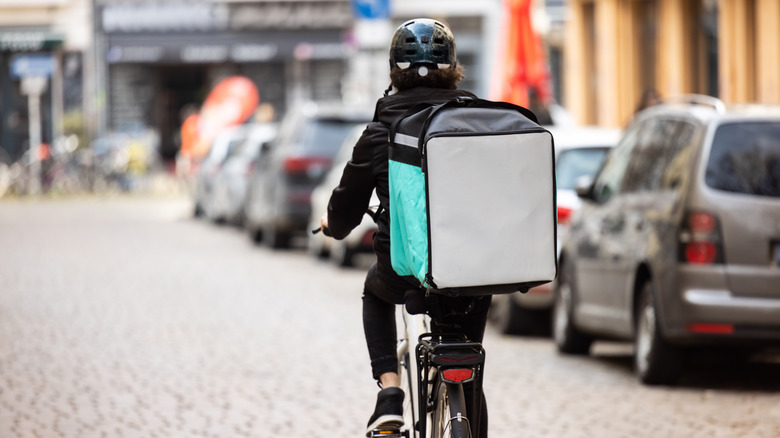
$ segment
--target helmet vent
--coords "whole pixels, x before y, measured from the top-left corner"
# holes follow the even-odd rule
[[[442,52],[440,51],[432,51],[433,55],[437,57],[442,56]]]
[[[406,53],[408,55],[415,55],[416,53],[416,51],[414,50],[407,50]]]
[[[435,44],[443,44],[444,42],[445,41],[441,38],[435,38],[434,41]]]
[[[415,37],[410,37],[406,38],[405,42],[408,43],[413,43],[417,40],[416,39]]]

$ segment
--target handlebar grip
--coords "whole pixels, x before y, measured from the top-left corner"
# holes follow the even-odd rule
[[[321,227],[310,231],[313,233],[311,234],[316,234],[322,231],[325,236],[332,237],[332,235],[328,227],[325,228]]]

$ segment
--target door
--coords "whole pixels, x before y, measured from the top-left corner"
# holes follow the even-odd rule
[[[659,118],[646,123],[639,134],[619,191],[620,208],[612,216],[612,222],[619,225],[607,229],[603,237],[604,245],[610,248],[609,258],[604,260],[609,286],[605,302],[609,314],[616,324],[615,328],[621,335],[630,336],[633,332],[633,300],[636,275],[639,266],[656,258],[661,250],[666,235],[675,229],[677,202],[689,167],[690,154],[685,152],[690,148],[695,128],[693,124],[680,120]],[[663,272],[653,272],[661,277]]]
[[[617,287],[616,282],[619,278],[615,259],[621,256],[623,250],[619,237],[625,224],[621,215],[623,201],[618,195],[632,152],[643,129],[643,124],[634,124],[627,132],[621,141],[611,152],[592,186],[591,201],[584,204],[579,214],[580,220],[572,226],[572,237],[575,243],[575,276],[577,295],[577,304],[575,310],[581,323],[594,329],[605,329],[614,325],[615,317],[609,303]]]

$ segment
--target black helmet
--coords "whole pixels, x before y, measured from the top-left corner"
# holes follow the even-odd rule
[[[422,64],[435,68],[455,68],[457,64],[456,51],[454,37],[449,28],[442,23],[432,19],[420,18],[407,21],[398,28],[393,36],[390,51],[390,65],[391,69],[395,67],[405,69],[417,64]]]

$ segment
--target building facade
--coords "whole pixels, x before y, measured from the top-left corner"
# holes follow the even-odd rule
[[[96,31],[95,46],[98,59],[98,90],[106,90],[100,126],[103,132],[114,132],[139,126],[152,127],[159,135],[162,158],[171,158],[178,150],[177,133],[186,112],[203,102],[208,92],[219,79],[236,74],[247,76],[258,86],[261,102],[271,104],[279,117],[296,100],[334,101],[371,105],[388,84],[387,57],[389,39],[396,26],[407,19],[430,15],[448,22],[457,34],[460,59],[469,72],[463,87],[478,92],[488,89],[489,70],[496,29],[491,23],[498,20],[500,0],[475,3],[469,0],[426,1],[393,0],[387,2],[388,15],[381,20],[362,21],[362,31],[358,31],[355,0],[205,0],[199,1],[95,0]],[[372,36],[370,44],[362,39]]]
[[[179,128],[187,110],[197,109],[214,85],[222,78],[233,75],[248,76],[258,87],[261,102],[271,104],[278,114],[282,114],[291,101],[298,99],[321,101],[340,99],[348,60],[353,50],[348,38],[354,18],[349,0],[287,1],[202,1],[198,2],[166,1],[96,0],[97,29],[95,43],[100,63],[98,70],[99,89],[105,90],[105,106],[101,123],[103,131],[117,132],[142,126],[155,130],[160,137],[160,151],[163,158],[173,158],[178,148],[177,137]]]
[[[780,2],[773,0],[569,0],[564,49],[563,102],[580,123],[610,126],[622,126],[630,120],[645,90],[654,89],[663,97],[694,93],[715,96],[727,103],[757,103],[780,104],[780,34],[777,30],[780,23]]]
[[[6,0],[0,3],[0,156],[3,160],[16,161],[30,148],[30,131],[40,131],[32,136],[49,145],[64,134],[74,133],[83,136],[85,121],[83,115],[87,104],[85,82],[85,66],[89,61],[91,34],[90,20],[91,6],[89,0]],[[39,123],[31,127],[29,87],[24,85],[35,77],[42,77],[40,100]]]

